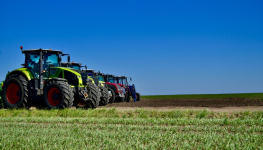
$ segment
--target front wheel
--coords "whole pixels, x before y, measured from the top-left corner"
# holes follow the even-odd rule
[[[73,105],[73,101],[74,99],[72,90],[68,83],[64,81],[55,81],[55,80],[48,83],[47,84],[44,89],[44,102],[45,106],[49,109],[60,109],[69,108]]]

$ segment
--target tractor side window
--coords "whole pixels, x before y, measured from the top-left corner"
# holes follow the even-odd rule
[[[26,66],[32,73],[34,77],[38,79],[39,77],[39,67],[40,69],[39,64],[39,58],[40,58],[39,54],[28,54],[26,60]]]

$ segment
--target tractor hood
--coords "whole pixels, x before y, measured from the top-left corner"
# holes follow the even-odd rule
[[[88,81],[87,76],[87,75],[80,72],[77,71],[79,70],[74,70],[70,68],[62,67],[51,67],[50,70],[50,74],[49,72],[50,78],[54,78],[59,77],[64,78],[68,80],[69,84],[74,85],[78,84],[80,86],[86,85]]]
[[[96,84],[96,83],[92,78],[87,75],[88,74],[83,71],[71,68],[66,68],[67,69],[77,73],[80,74],[81,77],[84,85],[88,84],[87,83],[85,83],[90,81]],[[66,67],[62,67],[64,68]]]
[[[116,83],[105,82],[107,83],[105,84],[116,86],[118,91],[118,92],[122,92],[122,87]]]

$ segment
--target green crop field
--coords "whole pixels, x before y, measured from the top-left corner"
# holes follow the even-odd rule
[[[180,95],[158,95],[142,96],[142,98],[149,99],[206,99],[227,98],[247,98],[253,100],[263,100],[263,93],[241,93],[239,94],[198,94]]]
[[[122,111],[113,109],[104,109],[86,110],[76,109],[54,110],[0,110],[0,149],[263,149],[263,112],[248,112],[250,111],[229,113],[225,112],[216,113],[204,110],[200,111],[187,110],[161,111],[153,111],[141,109]]]

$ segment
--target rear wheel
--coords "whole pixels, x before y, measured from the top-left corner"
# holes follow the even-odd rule
[[[102,95],[100,99],[100,106],[104,106],[108,104],[109,102],[109,97],[110,99],[108,92],[108,90],[104,87],[101,88],[101,93]]]
[[[109,88],[108,87],[108,91],[111,91],[112,96],[110,97],[109,102],[110,103],[114,103],[115,101],[115,93],[113,89]]]
[[[4,83],[2,94],[3,104],[5,108],[29,108],[30,106],[28,99],[28,83],[26,79],[23,76],[19,75],[12,75],[8,77]]]
[[[73,101],[74,99],[72,90],[68,83],[64,81],[57,81],[55,80],[48,83],[47,84],[44,89],[44,102],[45,106],[49,109],[62,109],[71,107],[73,105]]]
[[[140,93],[136,93],[136,100],[139,101],[140,101],[141,98]]]

